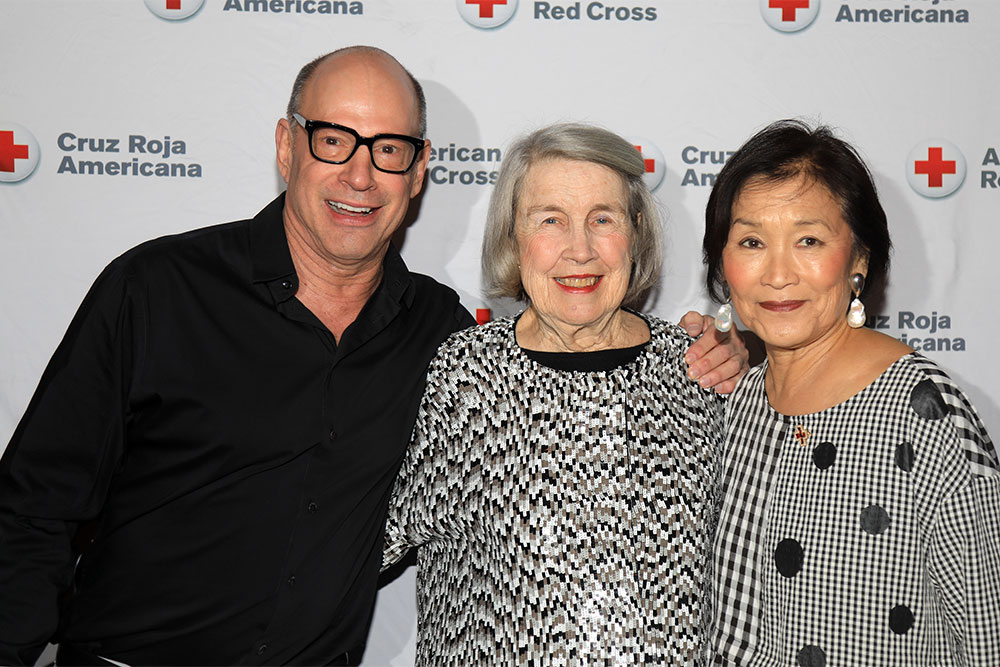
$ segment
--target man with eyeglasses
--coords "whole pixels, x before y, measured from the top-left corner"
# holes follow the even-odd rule
[[[48,641],[60,641],[58,665],[358,664],[366,640],[376,592],[386,505],[419,405],[426,365],[447,334],[475,323],[452,290],[407,269],[390,240],[423,183],[429,156],[423,94],[417,81],[389,54],[369,47],[350,47],[306,64],[295,81],[287,113],[276,127],[277,162],[288,189],[253,218],[147,242],[112,262],[94,284],[48,367],[0,463],[0,664],[31,664]],[[698,354],[722,376],[732,367],[733,351],[706,342]]]

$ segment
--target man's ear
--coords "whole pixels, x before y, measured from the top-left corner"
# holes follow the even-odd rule
[[[275,130],[275,135],[276,155],[277,165],[282,176],[286,183],[289,181],[292,157],[293,145],[294,141],[293,132],[289,122],[285,117],[278,120]]]
[[[424,139],[424,147],[417,162],[414,166],[414,172],[413,179],[410,190],[410,199],[416,197],[422,189],[431,153],[431,143],[429,139]]]

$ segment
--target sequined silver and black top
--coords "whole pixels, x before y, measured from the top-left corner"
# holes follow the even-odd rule
[[[501,320],[454,334],[441,348],[431,366],[413,439],[394,491],[387,528],[386,564],[399,559],[411,546],[419,546],[417,665],[697,665],[701,643],[713,475],[722,436],[722,403],[715,394],[686,379],[683,356],[691,340],[677,327],[648,316],[652,339],[635,359],[611,370],[585,372],[554,369],[531,359],[515,341],[513,319]]]

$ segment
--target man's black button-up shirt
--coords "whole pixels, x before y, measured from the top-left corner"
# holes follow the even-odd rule
[[[428,361],[447,334],[474,323],[452,290],[407,269],[396,251],[390,247],[381,284],[339,342],[295,296],[297,280],[283,230],[283,195],[252,219],[147,242],[113,261],[96,281],[54,355],[0,463],[0,664],[33,660],[48,639],[68,641],[99,655],[134,664],[320,664],[365,642],[376,589],[386,505],[415,418]],[[73,541],[87,523],[94,532],[74,575]]]

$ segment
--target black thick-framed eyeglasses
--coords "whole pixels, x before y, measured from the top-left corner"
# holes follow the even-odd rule
[[[350,160],[360,146],[368,146],[372,165],[380,171],[395,174],[405,173],[411,169],[425,144],[424,139],[398,134],[378,134],[372,137],[363,137],[350,127],[323,121],[309,120],[297,113],[292,113],[293,119],[307,131],[311,154],[317,160],[332,164],[343,164]]]

